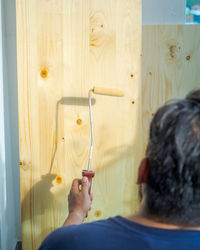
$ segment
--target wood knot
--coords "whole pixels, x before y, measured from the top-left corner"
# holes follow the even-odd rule
[[[131,74],[130,77],[133,78],[134,76],[134,74]]]
[[[20,168],[21,168],[25,171],[26,171],[31,168],[31,162],[27,163],[24,161],[20,161],[19,164]]]
[[[176,50],[177,46],[176,45],[172,45],[170,46],[169,47],[170,53],[170,57],[173,58],[175,57]]]
[[[188,55],[186,58],[187,61],[188,59],[188,62],[191,58],[192,57]]]
[[[102,214],[101,210],[96,210],[94,215],[96,216],[94,217],[100,217]]]
[[[26,162],[24,161],[19,163],[21,164],[20,165],[24,167],[26,166]]]
[[[40,75],[42,78],[46,78],[48,75],[48,73],[46,69],[42,69],[40,73]]]
[[[82,119],[78,118],[80,119],[77,119],[76,123],[78,123],[76,124],[80,126],[82,123]]]
[[[61,176],[57,176],[56,178],[56,182],[57,184],[61,184],[62,182],[62,177]]]
[[[135,104],[135,100],[132,100],[132,104]]]
[[[152,72],[149,72],[149,75],[152,76]]]

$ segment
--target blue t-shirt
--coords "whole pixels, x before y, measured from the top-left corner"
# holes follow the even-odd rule
[[[150,249],[155,250],[200,250],[200,231],[182,230],[172,230],[149,227],[139,224],[133,222],[120,216],[90,223],[75,225],[59,228],[48,236],[44,241],[39,249],[40,250],[146,250]]]

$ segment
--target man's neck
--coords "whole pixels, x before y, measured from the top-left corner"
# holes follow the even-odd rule
[[[160,222],[158,221],[160,220],[156,219],[149,218],[143,215],[142,211],[139,211],[139,212],[133,215],[126,217],[129,220],[142,225],[152,227],[164,229],[177,230],[200,230],[200,227],[188,227],[170,224],[168,224]]]

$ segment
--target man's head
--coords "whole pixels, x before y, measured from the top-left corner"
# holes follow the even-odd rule
[[[187,226],[200,226],[200,89],[191,93],[184,99],[170,101],[159,109],[156,113],[151,123],[149,140],[146,155],[147,158],[142,162],[139,173],[139,183],[146,183],[145,188],[145,208],[147,215],[157,218],[166,223]]]

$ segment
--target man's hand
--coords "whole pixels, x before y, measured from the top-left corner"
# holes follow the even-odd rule
[[[88,193],[89,187],[90,185],[88,180],[86,176],[81,179],[76,179],[73,181],[71,189],[68,198],[69,215],[64,224],[64,226],[66,226],[74,224],[78,224],[82,223],[84,219],[88,216],[88,211],[91,210],[91,204],[93,199],[92,195]]]

